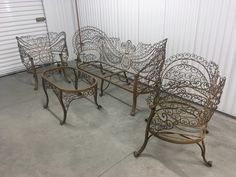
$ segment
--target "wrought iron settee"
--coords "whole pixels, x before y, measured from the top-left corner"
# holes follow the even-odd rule
[[[166,60],[163,70],[161,74],[162,82],[161,87],[155,89],[156,91],[150,94],[147,100],[151,110],[151,112],[147,122],[144,142],[142,146],[138,151],[134,152],[134,156],[137,157],[142,153],[146,146],[150,137],[154,136],[168,142],[179,144],[197,144],[201,150],[203,160],[207,166],[212,166],[212,161],[207,161],[205,156],[206,150],[204,141],[208,123],[212,117],[220,101],[226,78],[220,76],[218,66],[213,62],[209,62],[197,55],[184,53],[175,55]]]
[[[41,67],[47,65],[57,63],[58,65],[67,66],[68,54],[67,46],[66,41],[66,36],[65,32],[56,33],[54,32],[50,32],[45,34],[39,35],[32,35],[26,36],[16,37],[20,55],[22,63],[26,68],[27,72],[32,73],[35,81],[35,85],[34,90],[38,90],[38,78],[36,70]]]
[[[120,42],[120,38],[109,38],[104,32],[97,28],[87,26],[89,27],[84,27],[74,34],[73,39],[73,45],[75,53],[78,56],[77,61],[77,67],[101,79],[100,96],[102,96],[105,89],[107,89],[110,83],[132,93],[132,106],[131,115],[135,115],[137,101],[137,97],[141,94],[145,94],[150,93],[152,89],[151,85],[156,85],[160,84],[160,73],[164,64],[167,38],[153,45],[149,44],[140,43],[136,46],[129,40],[126,42]],[[104,89],[104,82],[107,82],[107,85]]]

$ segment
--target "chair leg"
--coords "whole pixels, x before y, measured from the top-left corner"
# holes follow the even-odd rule
[[[45,85],[45,81],[46,80],[42,79],[42,83],[43,89],[45,93],[46,97],[46,104],[42,107],[46,108],[44,109],[48,108],[49,99],[46,86]]]
[[[151,122],[153,117],[154,117],[155,113],[155,109],[152,109],[152,110],[148,119],[145,132],[145,137],[144,142],[140,149],[139,150],[134,152],[134,157],[138,157],[144,150],[145,149],[149,139],[152,135],[151,133],[149,136],[149,131]]]
[[[133,96],[132,109],[130,115],[133,116],[135,115],[136,106],[137,102],[138,90],[138,80],[139,76],[137,73],[134,77],[134,80],[133,85],[134,83],[133,88]]]
[[[132,108],[130,115],[133,116],[135,115],[136,108],[137,102],[137,94],[135,93],[133,93],[133,97]]]
[[[67,74],[65,70],[66,69],[62,69],[62,70],[64,77],[65,82],[70,83],[69,78],[68,80]]]
[[[125,71],[123,72],[127,85],[130,85],[130,83]]]
[[[208,134],[209,134],[208,125],[206,125],[205,133]]]
[[[145,149],[149,139],[152,135],[149,135],[148,130],[146,130],[144,142],[140,149],[139,150],[134,152],[134,157],[138,157],[144,150]]]
[[[103,94],[104,88],[103,90],[104,81],[105,80],[101,79],[100,89],[100,93],[99,96],[103,96]]]
[[[36,72],[34,72],[33,75],[33,77],[35,81],[35,85],[34,90],[38,90],[38,78]]]
[[[102,106],[98,104],[97,99],[97,87],[95,90],[94,99],[96,106],[97,104],[97,109],[101,109],[102,107]]]
[[[30,63],[31,61],[31,66],[28,70],[33,73],[33,77],[35,81],[35,85],[34,90],[38,90],[38,79],[37,75],[36,70],[33,59],[32,57],[29,57]]]
[[[201,150],[201,154],[204,162],[205,162],[206,166],[211,167],[212,167],[212,161],[207,161],[205,156],[206,150],[204,140],[202,140],[200,144],[200,142],[198,143],[197,143]]]

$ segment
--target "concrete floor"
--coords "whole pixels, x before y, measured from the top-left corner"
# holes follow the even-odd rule
[[[154,177],[152,176],[165,177],[236,177],[236,120],[230,118],[218,113],[215,114],[209,125],[210,134],[206,138],[207,158],[213,161],[213,167],[211,168],[205,166],[202,161],[198,145],[178,145],[165,142],[156,138],[152,138],[144,152],[138,159],[134,158],[132,152],[142,145],[144,137],[145,123],[144,119],[148,117],[149,111],[145,102],[145,97],[140,98],[138,104],[138,111],[135,117],[129,115],[130,109],[129,102],[130,104],[131,94],[114,87],[107,91],[105,96],[97,99],[104,109],[97,110],[94,104],[87,100],[76,100],[72,103],[68,112],[67,124],[60,127],[58,119],[62,119],[62,111],[57,99],[51,91],[50,96],[49,110],[43,109],[43,102],[45,102],[45,97],[40,84],[39,91],[34,91],[32,84],[32,76],[26,73],[20,73],[10,76],[0,78],[0,176],[3,177]],[[120,98],[124,103],[120,102],[117,98]]]

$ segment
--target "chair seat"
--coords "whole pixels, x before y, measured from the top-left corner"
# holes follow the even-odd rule
[[[178,144],[189,144],[196,143],[202,140],[205,128],[206,127],[199,124],[199,116],[204,107],[195,103],[180,97],[170,94],[166,92],[160,92],[159,97],[159,103],[156,107],[155,115],[152,120],[150,124],[150,130],[149,128],[150,133],[159,138],[166,141]]]
[[[193,144],[199,142],[204,138],[202,137],[200,132],[194,134],[180,133],[168,131],[158,132],[159,133],[150,130],[151,133],[158,138],[159,138],[165,141],[178,144]]]

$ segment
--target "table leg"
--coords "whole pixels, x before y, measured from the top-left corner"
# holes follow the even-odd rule
[[[103,107],[97,103],[97,88],[95,88],[94,99],[96,106],[97,104],[97,109],[99,109]]]
[[[42,107],[47,108],[48,108],[49,99],[46,86],[45,85],[45,81],[46,80],[42,79],[43,90],[44,90],[46,97],[46,104]]]
[[[38,79],[37,75],[36,70],[33,59],[32,57],[29,57],[31,64],[31,70],[33,74],[33,77],[35,81],[35,85],[34,90],[38,90]]]
[[[67,110],[63,102],[62,95],[63,97],[62,92],[61,90],[59,96],[59,101],[62,107],[63,111],[63,119],[60,123],[61,125],[65,124],[67,116]]]
[[[133,94],[132,109],[130,115],[133,116],[135,115],[135,112],[137,103],[137,99],[138,93],[137,94],[138,83],[138,79],[139,75],[138,74],[134,76],[134,81],[133,90]]]
[[[126,80],[127,85],[130,85],[128,78],[125,71],[123,73]]]

